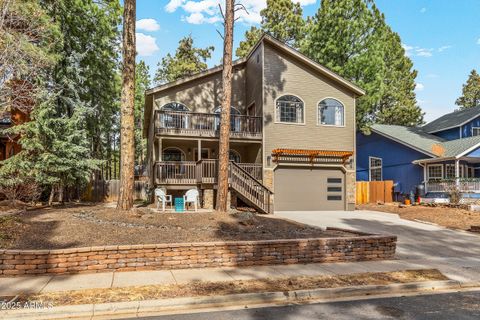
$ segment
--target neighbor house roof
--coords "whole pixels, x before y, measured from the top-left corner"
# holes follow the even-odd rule
[[[480,147],[480,136],[476,136],[472,137],[453,140],[448,141],[429,133],[425,132],[422,128],[391,125],[384,125],[376,124],[371,127],[372,132],[374,132],[425,154],[434,158],[456,158],[464,156],[479,147]]]
[[[454,128],[459,127],[480,116],[480,106],[476,106],[478,107],[469,108],[462,110],[457,111],[444,115],[437,119],[427,124],[422,127],[425,132],[432,133]]]

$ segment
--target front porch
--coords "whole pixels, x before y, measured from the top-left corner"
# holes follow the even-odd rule
[[[440,193],[448,193],[453,190],[457,190],[462,193],[476,193],[480,194],[480,158],[474,157],[464,157],[466,158],[452,159],[444,159],[444,161],[438,161],[438,159],[425,160],[417,163],[423,167],[424,175],[423,183],[425,188],[425,194]]]

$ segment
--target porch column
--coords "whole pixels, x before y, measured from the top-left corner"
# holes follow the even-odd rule
[[[428,186],[427,169],[427,165],[425,162],[423,166],[424,183],[425,195],[428,191]]]
[[[162,138],[158,138],[158,153],[157,157],[158,161],[162,161]]]
[[[197,157],[198,161],[202,160],[201,157],[201,152],[202,154],[201,150],[202,148],[201,145],[201,141],[199,138],[197,141]]]
[[[459,164],[459,160],[455,160],[455,176],[457,189],[459,186],[460,170]]]

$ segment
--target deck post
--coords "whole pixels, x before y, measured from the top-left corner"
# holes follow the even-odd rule
[[[202,153],[201,150],[202,150],[201,143],[201,139],[198,139],[197,142],[197,157],[198,161],[202,160],[201,153]]]
[[[158,138],[158,154],[157,158],[160,163],[162,160],[162,138]]]
[[[428,191],[428,187],[427,170],[427,165],[425,162],[423,166],[424,183],[424,191],[426,195]]]
[[[459,164],[459,160],[455,160],[455,178],[456,186],[458,189],[460,184],[459,181],[460,171]]]

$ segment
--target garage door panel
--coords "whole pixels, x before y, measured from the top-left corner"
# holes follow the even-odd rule
[[[301,210],[306,211],[329,210],[345,210],[345,204],[344,189],[345,174],[339,169],[328,169],[301,167],[278,167],[275,171],[274,182],[275,186],[275,210],[280,211],[288,211]]]

